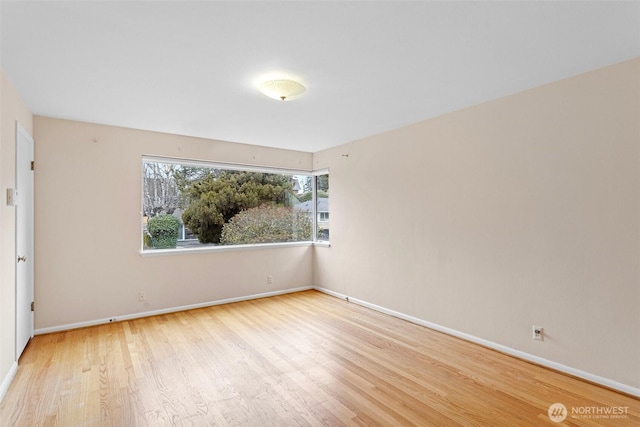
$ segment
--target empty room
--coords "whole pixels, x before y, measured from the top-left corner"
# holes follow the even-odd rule
[[[640,2],[336,1],[0,1],[0,367],[0,426],[542,426],[635,426],[640,424]]]

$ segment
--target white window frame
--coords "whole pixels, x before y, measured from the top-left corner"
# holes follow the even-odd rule
[[[328,168],[315,171],[271,167],[248,164],[208,161],[171,157],[148,155],[143,155],[141,159],[141,181],[139,222],[142,222],[144,207],[144,163],[154,162],[199,167],[203,167],[252,172],[312,176],[313,223],[312,230],[312,240],[306,241],[236,245],[226,245],[184,248],[164,249],[144,250],[143,236],[141,232],[140,255],[144,257],[153,256],[178,255],[189,253],[222,252],[289,247],[298,247],[316,245],[328,247],[329,241],[317,241],[317,205],[316,176],[330,173]]]

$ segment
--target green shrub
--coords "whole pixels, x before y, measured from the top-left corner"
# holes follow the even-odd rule
[[[148,221],[147,228],[152,238],[153,248],[160,249],[175,248],[177,245],[177,241],[181,224],[177,218],[171,215],[166,215],[159,215],[152,218]]]
[[[225,245],[288,242],[312,240],[312,222],[308,212],[298,211],[289,207],[265,205],[243,211],[234,216],[222,229],[220,243]]]

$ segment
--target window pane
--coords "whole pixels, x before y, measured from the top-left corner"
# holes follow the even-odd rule
[[[316,240],[321,241],[329,241],[329,230],[330,226],[329,219],[329,175],[325,174],[316,176],[316,205],[317,219],[316,228],[317,232],[316,236]]]
[[[311,241],[313,233],[313,209],[312,176],[251,170],[227,169],[205,164],[192,165],[143,159],[143,250],[207,246]]]

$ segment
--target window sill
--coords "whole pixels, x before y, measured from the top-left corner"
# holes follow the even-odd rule
[[[301,241],[301,242],[268,243],[264,244],[232,245],[210,246],[206,247],[186,248],[168,249],[146,250],[139,251],[142,257],[147,257],[173,255],[179,255],[199,253],[224,252],[249,250],[270,249],[275,248],[298,247],[312,246],[322,242]]]
[[[327,248],[331,246],[330,242],[328,241],[314,241],[316,242],[312,242],[313,246],[322,247],[327,247]]]

